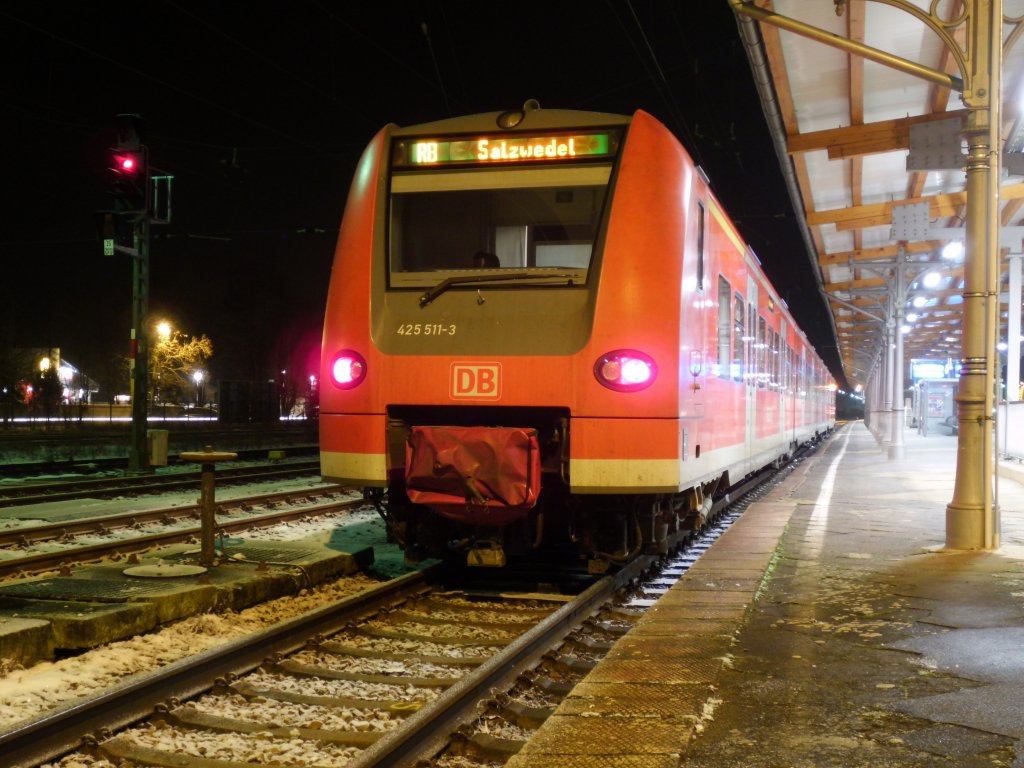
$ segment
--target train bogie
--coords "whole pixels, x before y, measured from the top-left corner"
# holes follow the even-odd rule
[[[543,549],[568,552],[600,564],[630,557],[642,549],[663,550],[671,538],[700,525],[716,499],[737,481],[831,428],[832,381],[681,145],[654,117],[525,109],[517,112],[473,116],[408,128],[387,127],[372,140],[358,166],[341,227],[326,310],[321,378],[321,463],[324,477],[367,488],[410,557],[456,555],[474,564],[493,565]]]

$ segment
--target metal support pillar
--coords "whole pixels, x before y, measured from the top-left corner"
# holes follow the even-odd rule
[[[892,393],[892,376],[894,349],[893,344],[893,321],[890,313],[885,322],[884,339],[884,349],[881,359],[881,367],[880,386],[883,405],[879,427],[876,437],[877,442],[882,450],[887,450],[887,446],[892,415],[893,402]]]
[[[899,245],[895,273],[895,283],[892,287],[892,297],[893,323],[895,330],[893,356],[892,395],[893,405],[890,438],[888,449],[888,459],[893,460],[905,458],[905,443],[904,439],[905,419],[904,368],[904,348],[903,331],[906,297],[906,274],[905,245],[902,241]]]
[[[876,371],[873,366],[867,376],[864,394],[865,396],[865,409],[867,425],[870,433],[874,435],[877,424],[877,400],[875,388],[876,376]]]
[[[968,148],[966,171],[967,182],[966,247],[963,301],[963,340],[960,381],[956,401],[958,405],[958,453],[953,497],[946,509],[946,547],[952,549],[994,549],[1000,545],[999,511],[995,503],[994,414],[994,370],[998,360],[996,353],[999,263],[999,99],[1001,92],[1002,0],[971,0],[966,5],[970,17],[968,46],[970,67],[963,98],[969,110],[965,132]]]
[[[875,425],[875,404],[876,402],[874,390],[874,374],[873,371],[867,374],[865,381],[864,391],[865,405],[865,422],[869,432],[874,433]]]
[[[128,470],[132,473],[144,473],[150,471],[147,436],[148,376],[148,338],[146,325],[148,316],[150,223],[147,216],[143,215],[134,223],[134,254],[132,258],[132,302],[131,359],[131,396],[132,420]]]
[[[1007,363],[1006,386],[1006,402],[1021,401],[1020,388],[1021,317],[1022,281],[1022,253],[1009,253],[1008,258],[1009,288],[1008,301]]]
[[[884,404],[883,387],[884,375],[883,371],[884,351],[884,345],[879,351],[869,379],[870,407],[872,417],[870,431],[877,441],[882,427],[882,411]],[[882,334],[884,343],[885,332],[883,326]]]

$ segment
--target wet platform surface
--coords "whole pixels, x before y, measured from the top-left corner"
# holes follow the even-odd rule
[[[944,552],[946,506],[953,496],[957,439],[908,433],[906,458],[892,462],[862,423],[852,423],[839,432],[737,522],[576,689],[522,751],[508,763],[509,768],[590,767],[818,768],[822,766],[1003,766],[1024,768],[1024,489],[1011,470],[999,485],[1002,546],[995,552]]]

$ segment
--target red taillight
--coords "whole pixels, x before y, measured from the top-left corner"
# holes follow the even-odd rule
[[[332,380],[336,386],[342,389],[351,389],[359,385],[364,379],[366,375],[366,361],[360,354],[352,350],[343,350],[336,355],[332,363],[330,372]]]
[[[637,350],[622,349],[613,351],[601,356],[596,362],[594,368],[595,377],[604,386],[617,391],[630,392],[642,390],[651,385],[657,376],[657,366],[650,356]]]

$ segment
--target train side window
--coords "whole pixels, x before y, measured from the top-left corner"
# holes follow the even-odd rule
[[[700,293],[704,291],[705,249],[705,228],[706,214],[704,204],[698,201],[697,206],[698,210],[697,225],[697,289]]]
[[[719,377],[728,378],[730,374],[729,369],[732,358],[731,354],[730,343],[732,331],[731,312],[731,298],[732,294],[731,287],[721,274],[718,281],[718,323],[717,327],[718,347],[718,365]]]
[[[734,295],[733,340],[733,360],[731,368],[732,378],[736,381],[743,381],[744,323],[744,297],[738,292]]]
[[[758,320],[756,345],[757,353],[757,383],[759,388],[765,388],[768,375],[766,363],[767,340],[766,339],[766,322],[764,317],[759,315]]]

